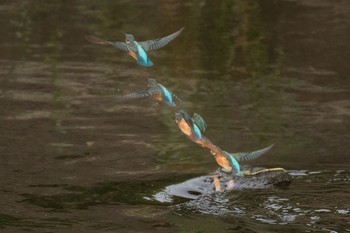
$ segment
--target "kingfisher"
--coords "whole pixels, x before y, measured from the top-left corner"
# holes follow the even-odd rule
[[[127,94],[118,98],[121,100],[130,99],[134,99],[147,97],[151,97],[156,100],[160,102],[162,102],[171,107],[176,107],[175,98],[177,102],[182,102],[182,100],[164,86],[156,81],[156,79],[150,78],[148,78],[148,88],[149,89],[140,91]]]
[[[200,115],[196,113],[195,112],[192,118],[190,114],[183,110],[181,110],[175,113],[175,120],[179,127],[182,132],[186,135],[193,141],[198,143],[200,142],[204,142],[206,139],[203,134],[207,127],[206,123]]]
[[[183,110],[181,110],[175,113],[175,120],[179,127],[181,131],[193,141],[201,146],[210,150],[211,151],[218,152],[219,148],[214,145],[207,137],[203,135],[203,132],[207,129],[207,125],[203,118],[198,114],[196,113],[195,112],[191,118],[190,114]]]
[[[227,189],[231,189],[234,185],[234,181],[233,177],[238,176],[251,175],[250,171],[242,171],[239,162],[242,161],[247,161],[255,159],[259,157],[269,151],[274,145],[273,144],[269,146],[262,149],[256,150],[257,151],[247,152],[229,153],[223,150],[218,147],[214,150],[209,151],[214,157],[216,161],[221,167],[218,171],[218,175],[214,177],[214,185],[215,191],[220,191],[221,189],[220,177],[223,177],[227,182]],[[285,170],[281,168],[274,168],[272,169],[265,169],[268,170]]]
[[[203,118],[198,114],[196,113],[195,112],[191,118],[190,114],[183,110],[181,110],[175,113],[175,120],[179,127],[181,131],[193,141],[201,146],[210,150],[211,151],[217,151],[217,147],[205,136],[204,137],[203,132],[207,129],[207,125]]]
[[[85,38],[89,41],[96,44],[106,45],[110,45],[114,46],[120,50],[129,53],[130,56],[134,58],[139,65],[147,67],[153,66],[153,62],[148,58],[147,52],[150,51],[162,48],[177,37],[181,33],[184,28],[181,29],[170,35],[163,37],[155,39],[140,42],[136,41],[134,35],[125,33],[125,42],[112,42],[101,39],[94,36],[86,36]]]
[[[233,175],[237,175],[241,176],[244,175],[241,170],[240,166],[238,162],[243,161],[247,161],[255,159],[259,157],[269,151],[274,145],[273,144],[269,146],[262,149],[256,150],[257,151],[247,152],[229,153],[217,147],[216,146],[217,150],[211,150],[211,153],[214,157],[217,163],[222,167],[220,170],[221,171],[228,174],[229,173]]]

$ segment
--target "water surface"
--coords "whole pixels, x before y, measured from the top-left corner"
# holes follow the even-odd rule
[[[3,21],[0,27],[0,128],[0,224],[1,232],[282,232],[350,232],[349,211],[349,189],[350,67],[350,1],[281,0],[159,1],[24,1],[1,1],[0,14]],[[174,122],[174,110],[148,99],[121,103],[116,101],[116,96],[144,88],[149,77],[153,77],[178,95],[185,102],[181,107],[192,113],[199,112],[208,124],[207,137],[227,151],[244,151],[257,149],[275,143],[274,150],[250,164],[254,166],[287,168],[295,179],[287,189],[246,190],[201,197],[196,200],[176,198],[170,203],[161,203],[149,198],[169,185],[213,172],[218,167],[207,151],[194,144],[181,133]],[[184,26],[184,32],[166,47],[148,54],[156,66],[149,68],[140,67],[128,56],[113,48],[94,45],[84,40],[85,35],[92,35],[111,40],[123,40],[124,32],[133,33],[140,41],[168,35]]]

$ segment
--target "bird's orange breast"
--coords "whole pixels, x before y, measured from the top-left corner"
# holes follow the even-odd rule
[[[232,169],[229,161],[225,156],[220,153],[214,152],[214,156],[217,163],[222,167],[228,171],[231,171]]]
[[[136,52],[133,51],[129,49],[129,55],[135,59],[136,60],[137,60],[137,56]]]
[[[191,137],[192,133],[192,129],[191,128],[188,124],[184,119],[183,117],[179,122],[178,120],[178,125],[181,131],[186,135],[190,137]]]
[[[157,94],[153,94],[152,97],[157,100],[161,102],[162,101],[162,97],[161,93],[155,93]]]

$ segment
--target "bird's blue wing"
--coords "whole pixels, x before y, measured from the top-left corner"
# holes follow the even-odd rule
[[[207,125],[203,118],[198,114],[196,113],[195,112],[192,118],[192,119],[199,128],[201,131],[205,131],[207,129]]]
[[[126,43],[122,42],[110,42],[110,44],[119,49],[125,52],[129,52],[128,45],[127,47]],[[137,49],[131,49],[134,51]]]
[[[144,42],[139,42],[142,46],[146,52],[149,51],[158,49],[163,47],[173,40],[181,33],[184,28],[181,28],[181,29],[174,33],[170,35],[164,37],[151,40],[143,41]]]
[[[229,153],[238,161],[247,161],[255,159],[259,157],[269,151],[273,146],[274,145],[271,145],[267,147],[262,149],[250,152],[245,152],[233,153]]]

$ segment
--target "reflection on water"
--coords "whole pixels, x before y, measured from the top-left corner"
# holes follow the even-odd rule
[[[277,226],[270,229],[284,229],[286,224],[292,224],[289,229],[325,231],[331,232],[340,230],[340,232],[350,230],[348,217],[349,211],[349,201],[343,202],[345,196],[349,195],[349,189],[343,193],[338,193],[338,189],[349,184],[350,178],[350,171],[341,170],[333,171],[318,171],[316,172],[304,170],[306,171],[295,171],[291,172],[295,179],[290,187],[286,189],[264,190],[250,190],[226,193],[220,193],[213,195],[207,195],[195,200],[174,206],[175,210],[181,212],[189,210],[208,215],[215,215],[236,218],[247,217],[261,223],[281,226]],[[305,188],[313,184],[310,190]]]
[[[336,2],[301,0],[292,1],[222,0],[218,1],[196,0],[183,2],[175,0],[157,1],[57,1],[15,1],[3,1],[0,5],[1,24],[0,53],[0,177],[0,232],[20,232],[24,231],[45,232],[194,232],[275,232],[286,231],[305,232],[309,231],[340,232],[349,231],[349,187],[348,154],[350,101],[349,96],[349,78],[350,3],[346,0]],[[207,136],[216,144],[228,151],[244,151],[275,143],[275,148],[267,155],[253,162],[256,166],[270,167],[281,166],[290,170],[295,179],[289,188],[232,192],[205,196],[193,201],[176,197],[173,203],[160,203],[149,198],[170,185],[211,173],[217,168],[213,158],[182,135],[174,121],[174,111],[148,100],[117,104],[116,97],[143,88],[149,77],[153,77],[176,93],[184,102],[181,108],[201,114],[208,124]],[[113,48],[94,46],[84,40],[84,36],[91,34],[112,40],[123,40],[125,32],[131,33],[141,40],[167,35],[183,26],[185,30],[176,40],[163,49],[150,54],[156,66],[150,69],[136,66],[129,57]]]

